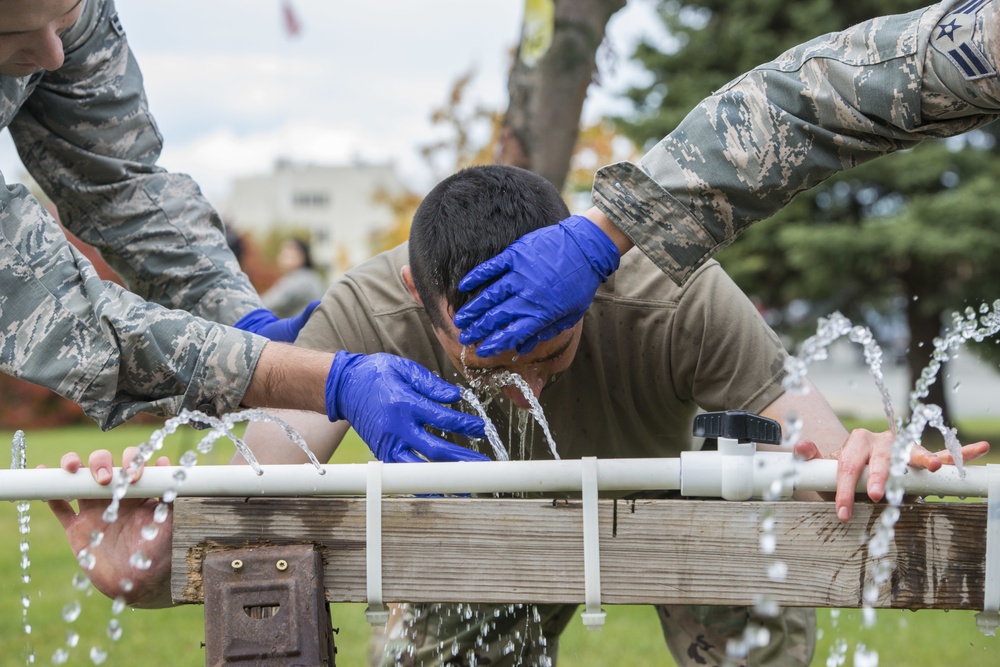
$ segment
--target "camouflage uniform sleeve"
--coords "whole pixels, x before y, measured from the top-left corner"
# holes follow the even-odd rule
[[[1000,84],[996,76],[999,0],[950,0],[910,14],[882,17],[812,40],[745,74],[701,102],[674,131],[642,157],[639,165],[621,163],[602,168],[595,177],[593,196],[596,205],[677,284],[684,281],[715,252],[735,240],[750,224],[773,215],[799,192],[814,186],[833,174],[929,138],[949,137],[979,127],[999,117]]]
[[[84,241],[98,249],[134,293],[166,307],[185,310],[214,321],[230,324],[262,303],[226,242],[222,221],[189,176],[167,172],[155,164],[162,147],[161,136],[148,109],[141,73],[128,45],[112,0],[88,0],[79,21],[64,36],[66,59],[60,70],[44,73],[11,123],[10,131],[26,168],[57,205],[63,224]]]
[[[89,261],[70,245],[55,220],[22,185],[7,185],[0,177],[0,370],[49,388],[74,401],[105,428],[113,427],[142,411],[169,416],[187,407],[217,414],[237,409],[266,340],[146,301],[116,285],[100,280]],[[128,256],[126,276],[142,285],[155,271],[170,270],[178,276],[146,290],[165,295],[184,273],[196,274],[219,253],[184,251],[184,244],[212,246],[205,231],[179,232],[168,218],[203,209],[195,190],[185,190],[185,180],[164,179],[152,165],[159,142],[144,110],[137,81],[119,87],[120,80],[138,75],[128,54],[113,55],[125,46],[86,41],[104,30],[81,20],[68,37],[89,43],[85,53],[76,47],[69,67],[78,70],[86,63],[96,68],[93,78],[74,86],[62,73],[30,99],[16,121],[18,149],[35,176],[67,208],[84,238],[99,240],[102,251]],[[197,307],[197,299],[218,300],[223,292],[199,278],[175,303],[209,314],[234,311],[232,304]],[[107,27],[109,6],[96,1],[85,4]],[[244,289],[229,290],[235,303],[252,301]],[[80,105],[76,119],[69,121],[72,104]],[[176,244],[183,246],[175,255],[163,248]],[[160,246],[155,261],[152,246]]]
[[[51,389],[77,403],[104,428],[111,428],[142,411],[163,415],[175,414],[185,407],[217,415],[237,409],[266,339],[147,302],[113,283],[102,281],[88,260],[69,244],[56,222],[21,185],[7,187],[0,178],[0,370]]]

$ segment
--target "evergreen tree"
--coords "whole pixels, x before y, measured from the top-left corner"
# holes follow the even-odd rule
[[[893,306],[904,309],[911,339],[905,358],[913,378],[929,363],[933,338],[939,335],[951,312],[1000,298],[1000,273],[994,264],[1000,245],[1000,165],[997,127],[992,126],[951,140],[928,142],[914,149],[883,157],[837,176],[798,196],[779,215],[755,225],[717,257],[742,288],[772,308],[783,308],[796,299],[810,300],[819,316],[838,309],[859,324],[873,313],[885,313]],[[659,14],[679,45],[674,53],[662,53],[646,42],[639,46],[634,57],[650,71],[651,82],[628,92],[638,111],[617,122],[640,146],[657,140],[674,129],[690,108],[737,75],[775,57],[788,48],[829,31],[839,30],[876,15],[910,11],[926,4],[915,0],[893,0],[876,3],[848,3],[818,0],[789,3],[778,0],[709,0],[660,3]],[[925,400],[941,406],[950,422],[942,377]],[[785,331],[800,336],[810,331]]]

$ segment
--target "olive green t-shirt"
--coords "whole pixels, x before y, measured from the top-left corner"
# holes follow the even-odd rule
[[[759,412],[782,393],[783,364],[786,354],[779,341],[752,304],[715,261],[707,262],[680,288],[640,252],[625,254],[620,267],[600,289],[585,315],[579,349],[568,369],[542,390],[540,401],[561,459],[594,456],[609,458],[676,456],[692,447],[692,420],[699,407],[709,411],[737,409]],[[357,266],[331,286],[297,340],[298,345],[327,351],[346,350],[358,353],[389,352],[415,361],[452,383],[466,384],[439,344],[423,309],[406,290],[399,270],[409,262],[406,243]],[[526,412],[517,410],[502,393],[490,402],[487,410],[512,458],[552,458],[542,432]],[[478,448],[489,455],[491,447],[483,442]]]

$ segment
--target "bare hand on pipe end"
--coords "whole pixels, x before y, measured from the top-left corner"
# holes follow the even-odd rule
[[[891,431],[874,433],[865,429],[854,429],[841,449],[829,456],[838,461],[837,486],[835,505],[838,518],[842,521],[848,521],[852,516],[857,484],[867,465],[868,471],[866,490],[868,498],[878,503],[884,496],[890,469],[892,449],[895,437]],[[932,472],[940,469],[942,465],[954,465],[953,458],[947,450],[932,452],[919,445],[915,445],[911,452],[909,465],[917,469],[925,469]],[[989,442],[982,441],[962,446],[963,461],[969,462],[986,454],[990,448]],[[794,452],[805,460],[822,458],[821,452],[813,442],[803,441],[794,446]]]

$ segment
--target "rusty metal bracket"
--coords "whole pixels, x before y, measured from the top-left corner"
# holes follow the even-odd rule
[[[202,566],[205,598],[206,666],[211,667],[235,666],[274,667],[334,667],[336,653],[328,607],[325,601],[321,556],[311,544],[230,549],[206,553]]]

